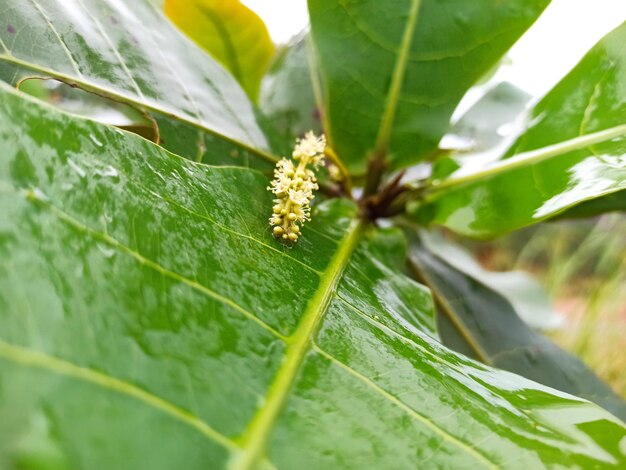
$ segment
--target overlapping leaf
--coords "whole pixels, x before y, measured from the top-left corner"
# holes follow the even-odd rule
[[[0,4],[0,78],[13,84],[25,76],[52,77],[101,95],[148,110],[199,129],[229,140],[242,149],[267,157],[268,143],[255,119],[253,107],[244,92],[228,72],[186,38],[147,0],[124,2],[113,0],[30,0],[26,1],[6,0]],[[204,137],[196,135],[194,142]]]
[[[560,390],[591,400],[604,407],[622,419],[626,419],[626,403],[577,358],[564,351],[546,338],[534,332],[521,320],[514,305],[503,295],[488,285],[479,275],[459,269],[426,246],[417,235],[413,234],[410,255],[410,265],[415,274],[431,288],[439,304],[439,324],[443,342],[450,347],[469,356]]]
[[[550,0],[512,0],[504,2],[448,0],[395,0],[391,1],[309,0],[312,31],[326,88],[326,107],[331,143],[352,172],[362,174],[372,152],[386,156],[395,169],[408,166],[422,159],[434,149],[447,129],[450,116],[467,89],[496,62],[533,22]]]
[[[397,232],[383,232],[360,226],[351,204],[340,200],[317,208],[312,225],[293,249],[274,242],[265,223],[271,200],[264,175],[244,168],[202,166],[180,158],[137,136],[61,113],[1,87],[0,92],[0,256],[0,462],[18,466],[44,455],[44,462],[91,469],[173,468],[185,462],[185,468],[250,468],[271,463],[278,468],[413,467],[420,465],[525,468],[538,465],[623,466],[626,462],[622,443],[626,433],[623,423],[592,404],[484,366],[443,348],[434,337],[430,292],[390,267],[403,243]]]
[[[166,15],[183,31],[227,68],[242,86],[252,100],[257,98],[261,81],[274,54],[274,46],[264,23],[257,15],[238,0],[165,0],[164,7]]]
[[[534,109],[530,125],[508,152],[507,158],[485,168],[467,171],[461,169],[436,187],[424,204],[414,207],[421,221],[445,225],[463,234],[480,237],[487,237],[535,223],[562,213],[573,206],[597,198],[626,190],[626,74],[626,22],[600,41],[583,59]],[[592,213],[607,207],[621,207],[624,197],[616,195],[606,202],[590,203],[583,212]]]
[[[521,271],[496,272],[485,270],[473,257],[470,252],[459,245],[447,240],[437,232],[421,230],[419,234],[419,240],[426,250],[434,254],[443,261],[453,266],[457,270],[462,272],[495,291],[510,303],[518,316],[534,329],[541,330],[550,330],[561,323],[562,318],[554,313],[548,294],[543,286],[528,273]]]
[[[450,132],[454,137],[467,141],[463,150],[474,153],[490,151],[494,149],[510,131],[514,123],[520,117],[532,97],[523,90],[509,82],[501,82],[486,91],[484,95],[455,123]]]

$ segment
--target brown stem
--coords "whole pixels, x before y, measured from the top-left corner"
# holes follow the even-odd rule
[[[399,196],[405,192],[407,188],[400,184],[405,174],[404,170],[395,176],[380,192],[364,200],[362,205],[369,218],[374,219],[382,217],[388,217],[390,214],[389,209],[393,203],[397,200]]]
[[[377,193],[382,179],[383,174],[387,167],[386,158],[386,153],[381,151],[375,151],[369,159],[363,196],[363,200]]]

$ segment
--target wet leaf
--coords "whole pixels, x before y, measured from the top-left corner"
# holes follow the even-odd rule
[[[626,211],[626,190],[621,190],[601,197],[589,200],[574,206],[571,208],[556,216],[556,218],[562,219],[567,218],[582,218],[595,216],[609,212],[618,211]]]
[[[405,167],[421,160],[434,150],[449,126],[449,120],[456,106],[470,86],[489,70],[534,21],[548,4],[550,0],[512,0],[505,2],[446,0],[428,0],[358,1],[309,0],[312,34],[317,49],[326,92],[326,104],[329,126],[327,130],[334,148],[353,173],[364,174],[367,160],[373,152],[386,155],[393,169]]]
[[[548,386],[588,399],[602,406],[622,419],[626,419],[626,403],[577,358],[563,350],[546,338],[530,329],[520,318],[513,304],[504,296],[475,274],[456,267],[452,262],[445,260],[422,244],[417,235],[413,234],[410,252],[410,266],[418,278],[432,289],[439,308],[438,322],[443,342],[453,349],[480,360],[487,364],[513,372]]]
[[[626,190],[626,125],[623,120],[626,113],[626,53],[626,22],[602,39],[562,81],[534,108],[529,126],[509,150],[506,158],[483,168],[460,169],[435,187],[425,203],[411,209],[422,222],[446,225],[458,232],[475,237],[489,237],[554,217],[579,204]],[[616,201],[613,197],[606,205],[613,208]]]
[[[239,167],[211,167],[182,159],[135,135],[62,113],[0,85],[0,257],[0,461],[12,467],[48,454],[50,461],[73,468],[105,469],[174,468],[184,461],[187,469],[272,467],[293,468],[305,462],[308,468],[413,468],[427,462],[443,467],[624,466],[625,425],[590,403],[481,364],[444,348],[436,338],[430,291],[396,270],[405,243],[398,231],[361,226],[352,203],[340,199],[318,206],[299,243],[290,249],[274,241],[268,230],[267,216],[272,204],[265,175]]]
[[[227,71],[176,29],[152,3],[146,0],[123,2],[112,0],[37,0],[29,1],[5,0],[2,5],[2,26],[0,30],[0,79],[15,84],[24,76],[52,77],[83,89],[157,114],[220,137],[262,158],[272,160],[266,138],[256,121],[252,105],[240,86]]]
[[[467,110],[451,128],[441,141],[440,146],[442,153],[434,160],[431,175],[431,179],[445,179],[463,166],[464,172],[469,168],[482,168],[488,163],[498,160],[521,131],[519,127],[524,125],[525,111],[532,96],[509,82],[501,82],[485,91],[482,97]]]
[[[505,298],[511,305],[519,317],[532,328],[540,330],[551,330],[562,323],[562,318],[554,312],[548,294],[541,284],[527,273],[522,271],[495,272],[486,270],[472,257],[471,253],[461,246],[445,239],[439,232],[421,230],[419,234],[420,242],[428,252],[436,254],[438,258],[486,286]]]
[[[273,57],[275,48],[264,23],[257,15],[238,0],[165,0],[164,7],[165,13],[175,24],[201,47],[208,52],[227,68],[242,86],[252,100],[256,101],[261,81]]]
[[[510,82],[501,82],[487,89],[481,98],[472,105],[453,125],[446,137],[451,137],[452,145],[444,148],[461,152],[461,157],[466,156],[470,160],[473,155],[493,151],[511,134],[517,122],[523,117],[525,109],[531,99],[530,95]],[[510,146],[510,142],[504,150]]]

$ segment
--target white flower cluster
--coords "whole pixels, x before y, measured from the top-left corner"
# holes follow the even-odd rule
[[[317,179],[312,168],[317,168],[322,162],[326,143],[323,135],[318,137],[312,132],[308,132],[302,139],[298,139],[292,155],[294,161],[284,158],[279,161],[274,171],[274,179],[268,189],[275,194],[273,213],[269,220],[274,236],[285,241],[296,242],[300,235],[300,226],[306,221],[310,220],[310,203],[314,196],[314,191],[318,189]],[[293,162],[297,161],[297,167]]]

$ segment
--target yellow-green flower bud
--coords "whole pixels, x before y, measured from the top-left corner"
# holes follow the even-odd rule
[[[313,170],[319,166],[323,159],[325,144],[325,136],[316,137],[312,132],[308,132],[302,139],[298,139],[292,156],[297,163],[297,168],[292,160],[284,158],[278,162],[274,171],[274,179],[268,188],[276,197],[272,210],[273,214],[269,221],[274,236],[286,241],[294,242],[298,240],[301,230],[300,226],[310,219],[310,203],[314,196],[313,191],[318,189],[317,180]]]

